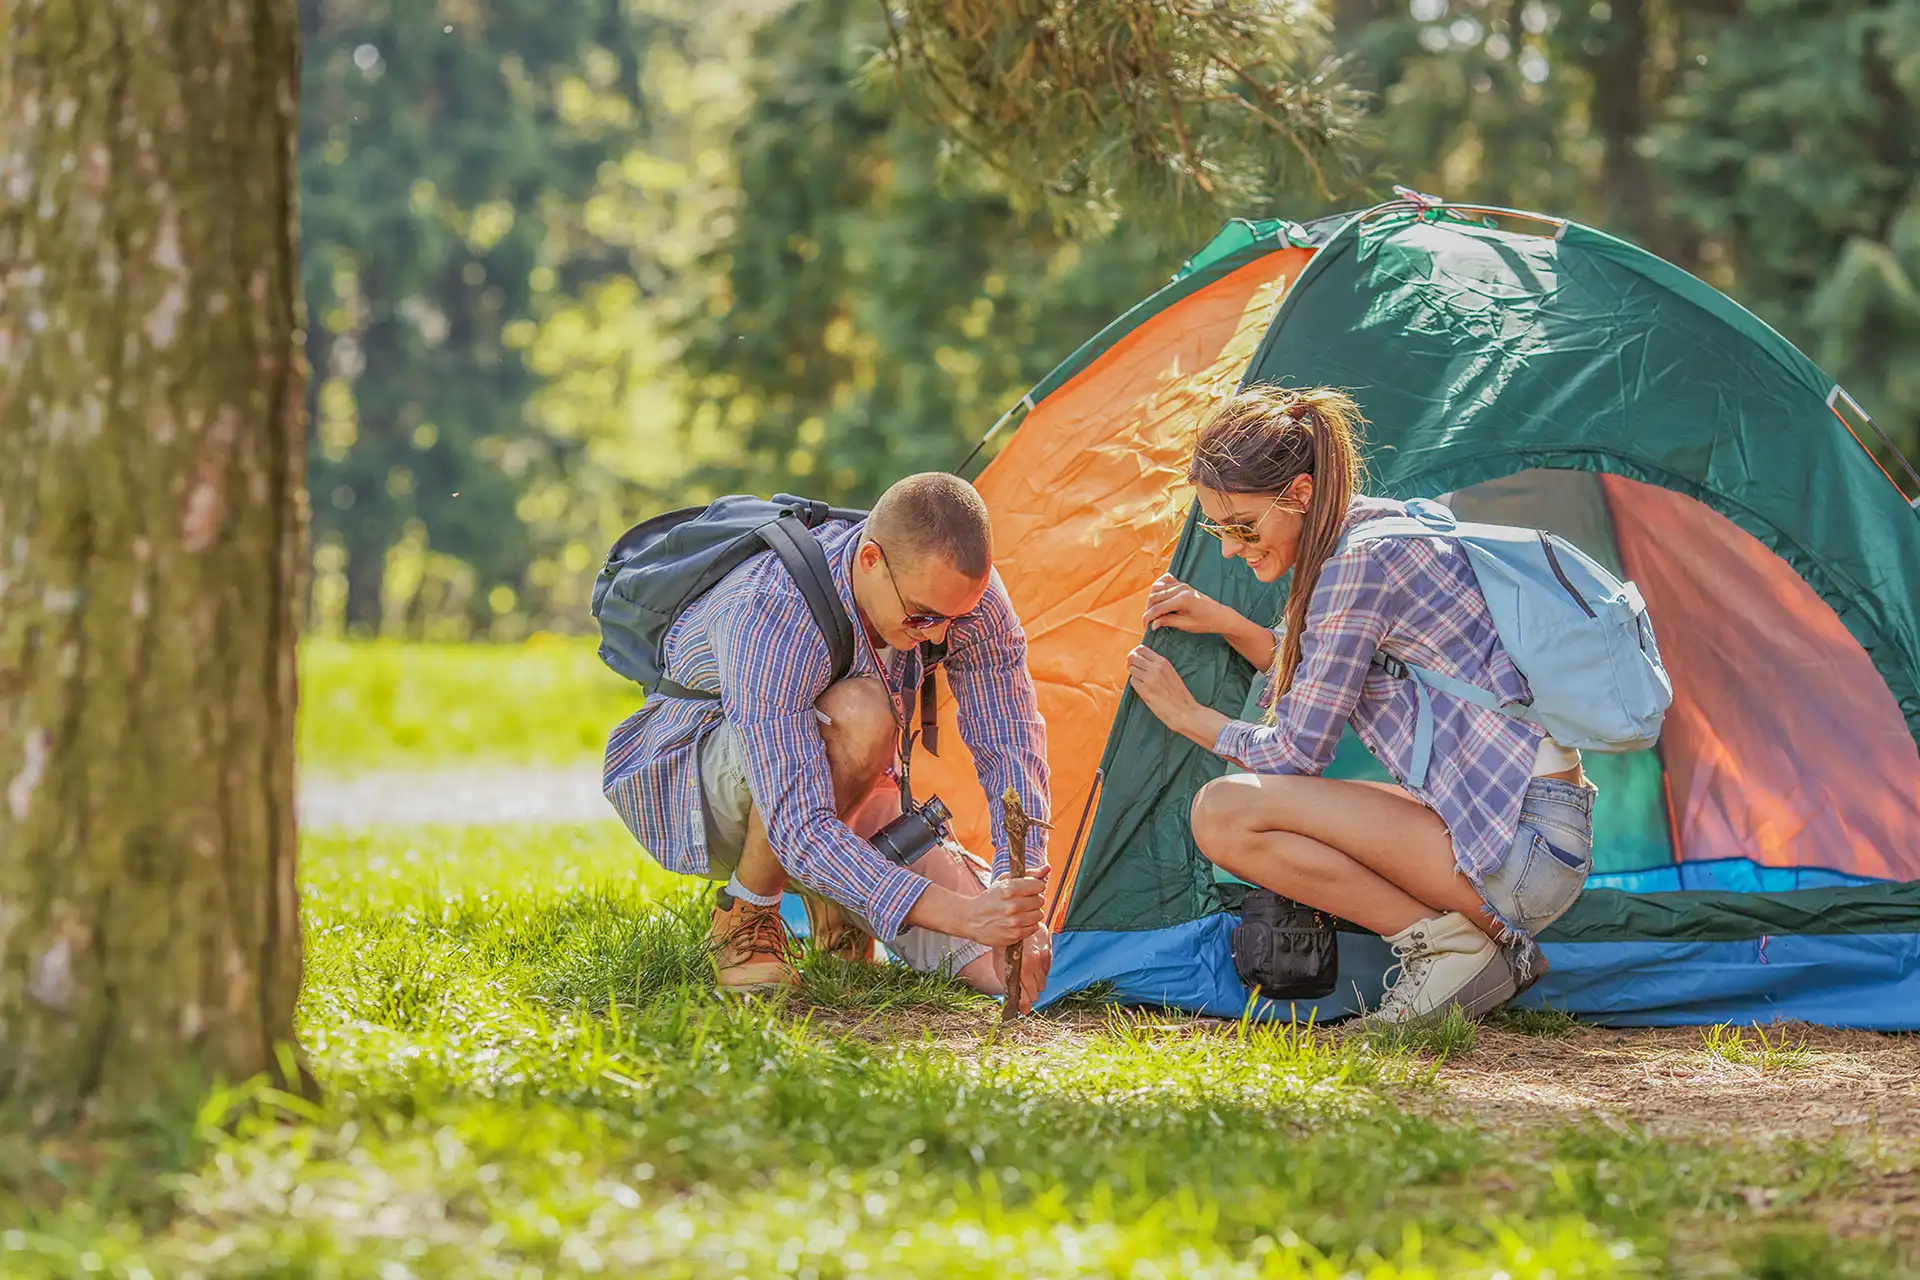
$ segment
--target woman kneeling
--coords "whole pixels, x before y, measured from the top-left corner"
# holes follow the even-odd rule
[[[1376,931],[1393,947],[1400,972],[1373,1018],[1397,1022],[1440,1014],[1455,1006],[1476,1017],[1502,1005],[1537,979],[1546,965],[1533,936],[1572,906],[1591,868],[1592,788],[1577,756],[1531,725],[1441,694],[1433,694],[1430,758],[1423,778],[1407,781],[1416,753],[1416,688],[1393,660],[1415,664],[1495,692],[1504,704],[1526,701],[1531,692],[1502,645],[1464,549],[1444,535],[1342,542],[1344,534],[1384,517],[1406,514],[1403,504],[1359,495],[1358,408],[1340,391],[1255,387],[1236,396],[1207,422],[1188,468],[1208,530],[1263,583],[1294,573],[1282,624],[1271,631],[1169,576],[1154,584],[1146,626],[1218,635],[1267,673],[1264,724],[1235,721],[1195,700],[1169,661],[1144,645],[1130,655],[1130,685],[1166,726],[1249,771],[1208,783],[1192,805],[1193,835],[1202,853],[1233,875]],[[1321,778],[1348,725],[1401,786]]]

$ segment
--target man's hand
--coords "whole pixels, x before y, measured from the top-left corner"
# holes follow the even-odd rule
[[[1020,1014],[1029,1012],[1038,996],[1045,987],[1051,964],[1051,937],[1046,927],[1042,924],[1030,934],[1023,945],[1023,958],[1021,968],[1021,990],[1016,994],[1019,1002],[1013,1012]],[[1006,974],[1005,950],[997,949],[992,953],[994,972],[1004,989]]]
[[[998,880],[988,886],[977,896],[966,900],[966,916],[963,927],[953,932],[989,947],[1001,948],[1028,938],[1040,924],[1044,911],[1045,879],[1042,875]]]

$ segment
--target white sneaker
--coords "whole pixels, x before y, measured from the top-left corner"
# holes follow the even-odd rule
[[[1450,1007],[1457,1007],[1474,1019],[1494,1010],[1516,995],[1516,984],[1505,954],[1488,936],[1457,911],[1419,921],[1386,939],[1398,959],[1399,976],[1385,994],[1379,1009],[1365,1020],[1370,1023],[1405,1023],[1444,1015]]]

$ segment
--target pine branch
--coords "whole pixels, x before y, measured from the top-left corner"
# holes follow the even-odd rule
[[[1349,160],[1362,114],[1360,95],[1342,82],[1328,52],[1325,20],[1312,6],[1281,0],[894,0],[884,58],[901,101],[1002,177],[1009,196],[1026,207],[1049,205],[1068,220],[1119,214],[1229,217],[1270,196],[1276,176],[1287,177],[1280,153],[1298,155],[1299,171],[1324,196],[1331,196],[1328,162]]]

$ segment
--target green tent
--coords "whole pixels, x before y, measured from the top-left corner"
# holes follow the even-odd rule
[[[1596,872],[1580,902],[1543,939],[1553,970],[1525,999],[1620,1023],[1690,1022],[1787,1016],[1860,1026],[1920,1026],[1920,514],[1860,441],[1872,426],[1842,389],[1769,327],[1704,282],[1621,240],[1564,219],[1446,206],[1421,197],[1313,225],[1235,222],[1160,291],[1079,349],[1023,402],[1019,431],[977,480],[994,513],[1003,573],[1027,624],[1053,747],[1056,802],[1085,800],[1056,814],[1056,965],[1046,998],[1109,981],[1127,998],[1237,1015],[1249,1001],[1225,949],[1242,889],[1197,854],[1186,824],[1191,798],[1225,763],[1166,731],[1122,686],[1111,659],[1135,642],[1146,583],[1170,566],[1163,533],[1179,528],[1170,570],[1253,618],[1278,617],[1286,587],[1263,585],[1196,531],[1192,510],[1155,516],[1108,464],[1118,444],[1140,487],[1165,487],[1209,398],[1181,404],[1173,379],[1319,384],[1349,389],[1368,418],[1369,493],[1444,498],[1462,517],[1551,528],[1637,583],[1647,598],[1677,694],[1656,750],[1587,759],[1597,785]],[[1204,702],[1238,715],[1255,692],[1255,671],[1218,639],[1164,631],[1150,637]],[[1342,935],[1342,988],[1318,1009],[1324,1019],[1376,998],[1388,956],[1376,937]],[[1331,773],[1389,777],[1350,735]],[[1096,767],[1084,744],[1105,741]]]

